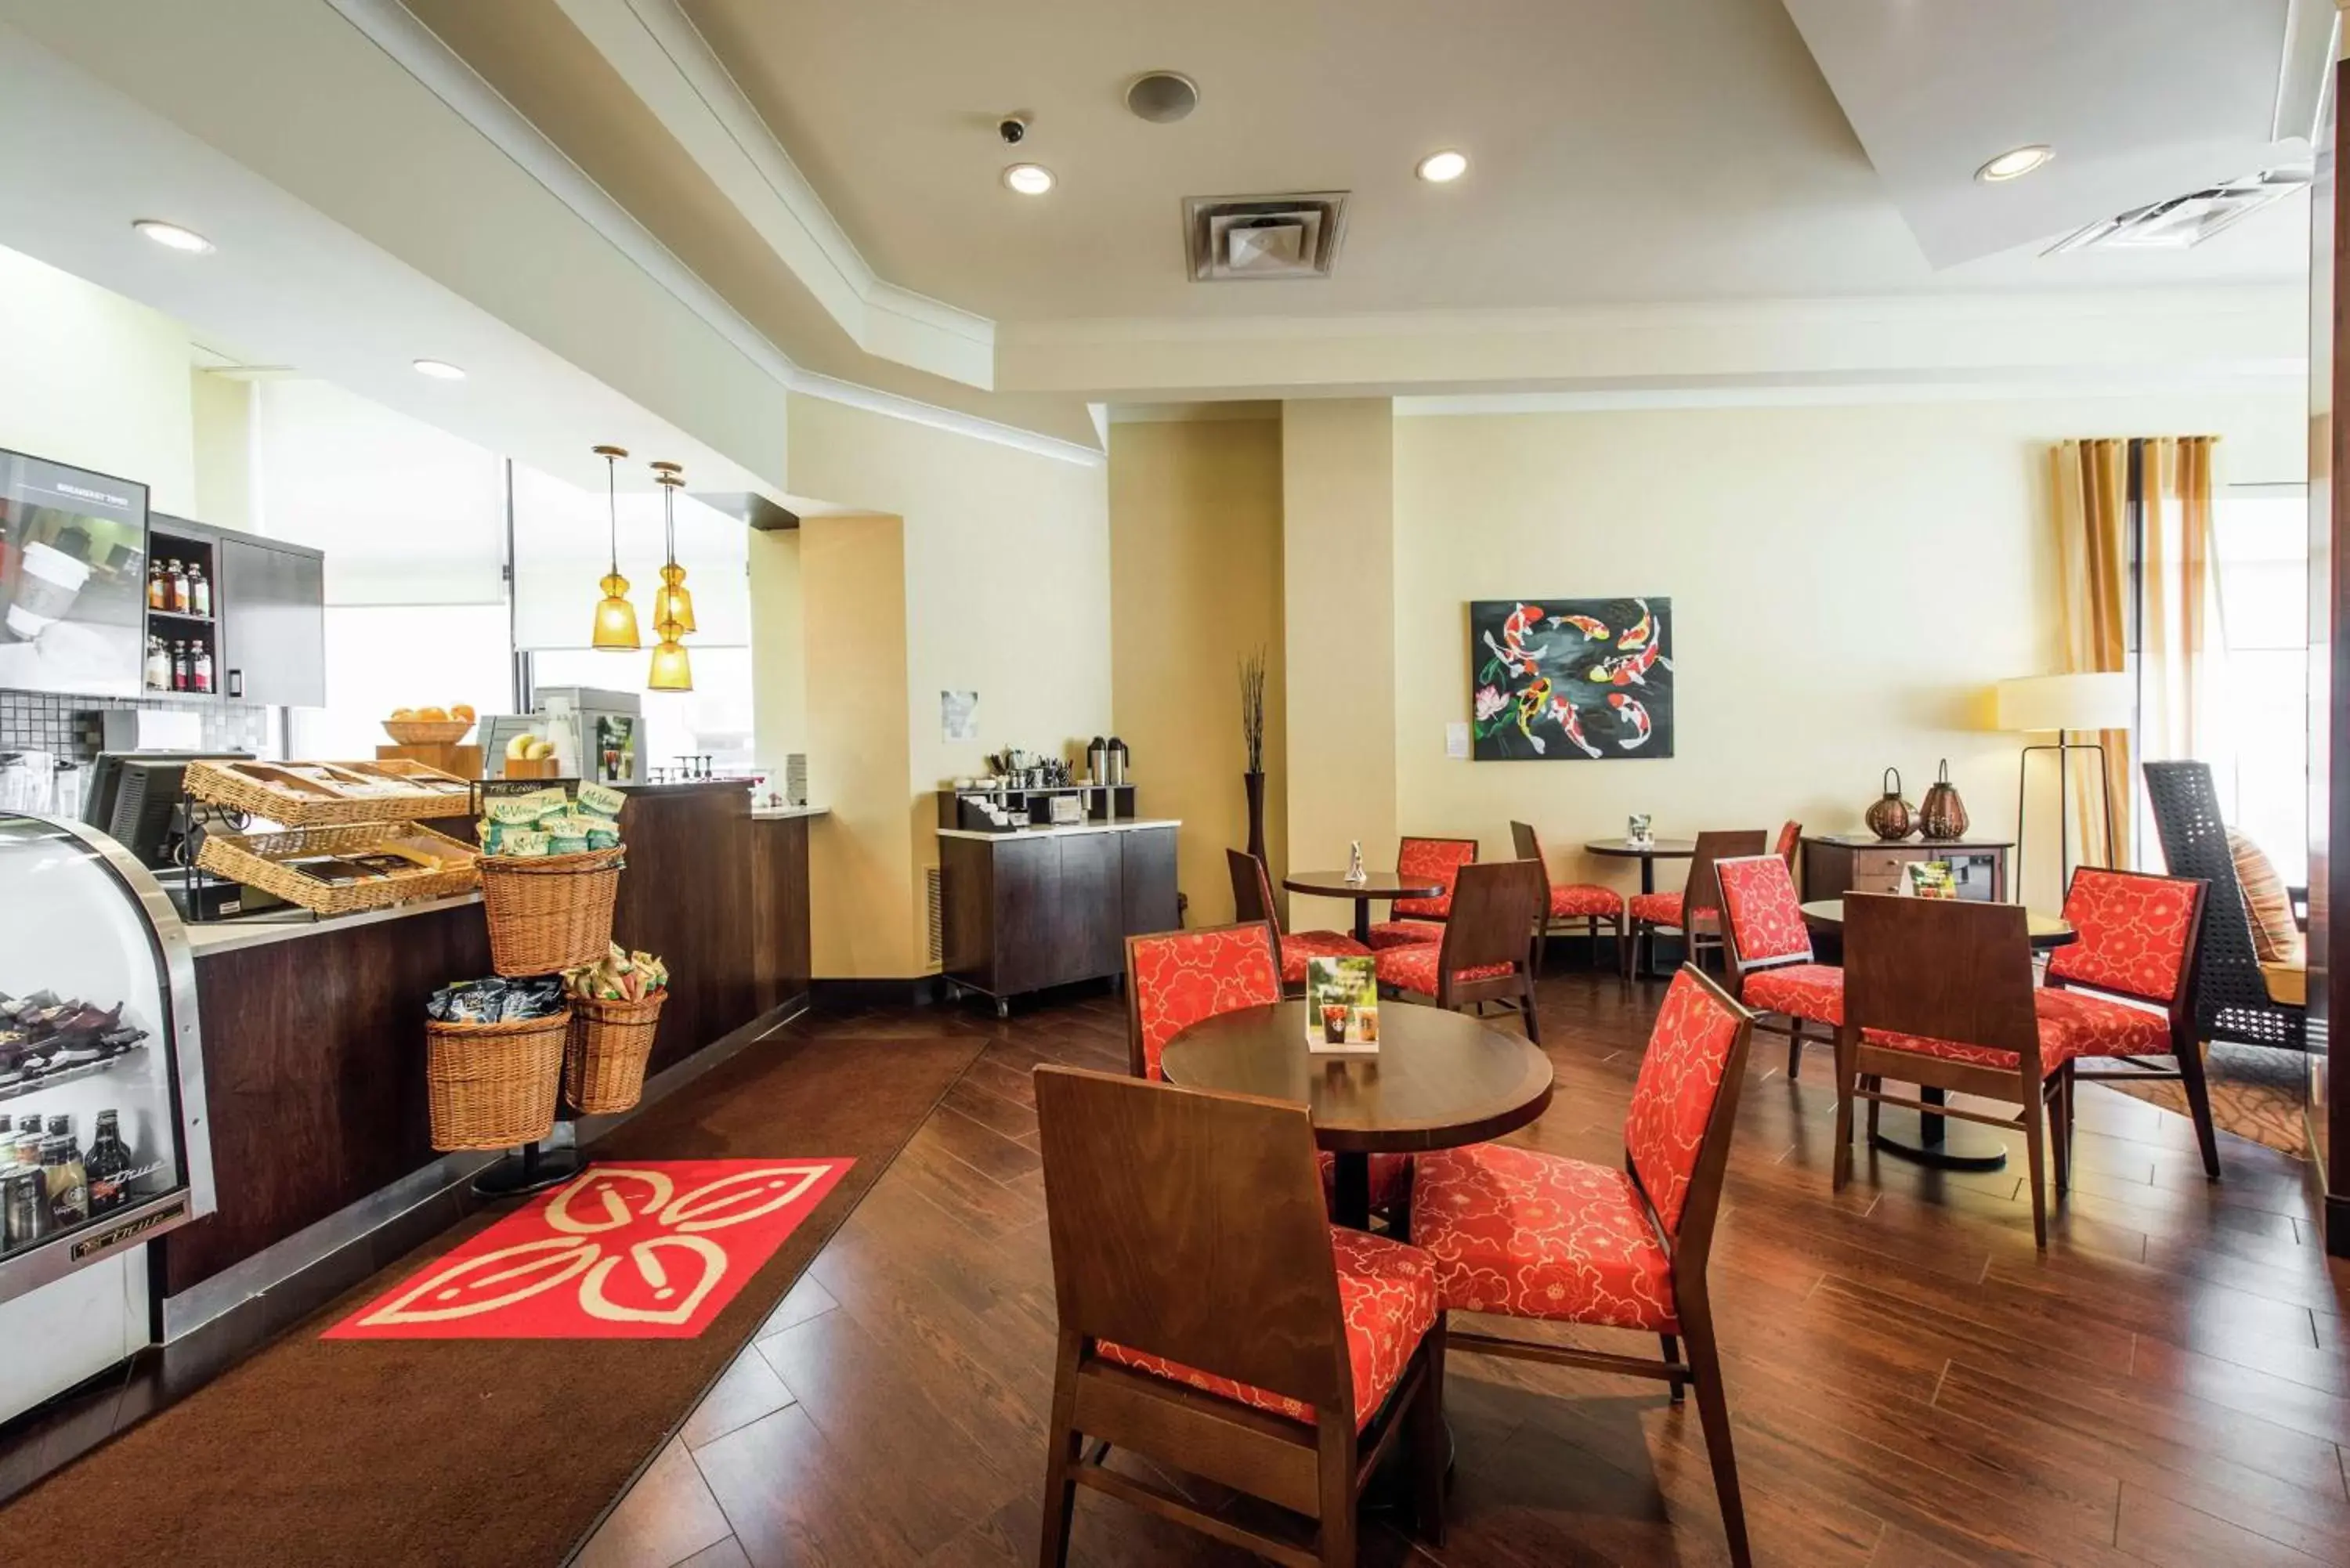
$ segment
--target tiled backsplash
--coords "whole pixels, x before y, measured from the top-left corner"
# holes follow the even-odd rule
[[[25,751],[48,753],[67,762],[85,765],[96,758],[103,745],[103,711],[137,708],[192,710],[199,715],[203,749],[268,754],[272,741],[271,711],[264,705],[160,699],[122,700],[0,690],[0,758]]]

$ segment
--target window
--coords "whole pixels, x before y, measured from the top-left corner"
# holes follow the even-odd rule
[[[396,708],[470,704],[481,714],[511,712],[514,707],[509,608],[502,603],[484,605],[334,606],[325,611],[327,708],[289,710],[288,747],[296,758],[367,759],[390,740],[380,725]]]
[[[2222,719],[2209,761],[2229,822],[2262,846],[2288,884],[2307,883],[2308,732],[2307,688],[2308,532],[2305,489],[2300,485],[2247,485],[2226,488],[2215,500],[2213,526],[2226,663]]]
[[[574,649],[543,649],[531,654],[531,679],[535,689],[572,686],[637,694],[640,701],[644,732],[641,753],[648,773],[677,766],[682,757],[707,755],[714,771],[747,772],[754,767],[754,712],[751,650],[746,647],[704,647],[686,639],[695,688],[690,692],[650,691],[644,685],[650,665],[650,649],[630,653]]]

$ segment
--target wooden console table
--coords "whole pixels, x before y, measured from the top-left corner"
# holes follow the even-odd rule
[[[1802,896],[1808,900],[1837,898],[1848,892],[1884,893],[1898,892],[1905,866],[1917,861],[1945,860],[1950,864],[1960,898],[2004,902],[2008,898],[2008,859],[2013,842],[1975,839],[1933,840],[1916,838],[1885,842],[1869,834],[1804,836],[1802,841]]]

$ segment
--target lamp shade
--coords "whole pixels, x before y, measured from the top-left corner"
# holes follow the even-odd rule
[[[676,640],[673,628],[665,628],[664,638],[654,649],[647,685],[650,691],[686,691],[693,690],[690,657],[682,644]]]
[[[2018,732],[2090,731],[2128,728],[2134,714],[2134,680],[2126,671],[2074,673],[2002,680],[1996,687],[1997,725],[2002,731]]]
[[[604,577],[600,586],[605,596],[598,604],[593,627],[591,646],[601,650],[636,650],[641,647],[635,609],[627,597],[629,583],[615,572]]]

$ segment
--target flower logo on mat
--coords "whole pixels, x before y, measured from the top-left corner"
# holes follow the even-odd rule
[[[328,1331],[327,1338],[689,1336],[700,1334],[849,1168],[849,1160],[671,1162],[597,1166],[461,1246],[432,1267]]]

